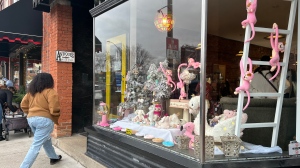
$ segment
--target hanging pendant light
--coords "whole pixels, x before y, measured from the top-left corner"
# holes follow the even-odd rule
[[[174,23],[173,15],[171,14],[164,14],[162,10],[162,9],[166,7],[166,6],[158,10],[154,21],[154,24],[158,30],[162,32],[166,32],[167,30],[167,32],[172,30],[175,22]]]

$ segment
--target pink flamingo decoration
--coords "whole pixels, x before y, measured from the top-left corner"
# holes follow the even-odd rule
[[[248,97],[247,103],[243,109],[243,111],[247,108],[250,102],[250,94],[249,92],[250,84],[254,76],[253,72],[252,71],[252,62],[250,58],[248,58],[249,67],[249,71],[244,72],[244,67],[241,59],[240,64],[240,66],[241,76],[243,80],[243,82],[240,86],[236,88],[234,94],[238,94],[241,91],[247,92],[246,93]]]
[[[189,58],[188,61],[188,67],[187,68],[191,67],[191,66],[196,69],[196,68],[200,68],[201,66],[202,65],[198,62],[194,62],[196,61],[192,58]]]
[[[186,136],[190,138],[189,147],[190,148],[191,148],[192,150],[194,141],[194,137],[193,133],[194,129],[195,126],[193,122],[189,122],[187,123],[182,126],[181,126],[180,130],[182,131],[184,129],[186,130],[184,134]]]
[[[167,85],[171,86],[172,87],[173,85],[174,89],[171,91],[174,92],[176,88],[176,86],[173,80],[172,79],[172,70],[167,69],[166,71],[162,65],[162,62],[160,62],[160,67],[162,71],[167,79]]]
[[[187,95],[185,91],[184,83],[183,82],[181,78],[180,77],[180,68],[183,66],[187,66],[187,64],[185,63],[183,63],[178,66],[178,70],[177,70],[179,82],[177,84],[177,88],[180,89],[180,95],[179,99],[181,100],[185,98]]]
[[[196,68],[200,68],[201,66],[202,65],[198,62],[194,62],[196,61],[192,58],[189,58],[188,60],[188,64],[184,63],[180,64],[178,67],[177,73],[179,81],[177,84],[177,88],[181,89],[180,90],[180,96],[179,98],[180,100],[185,98],[186,96],[187,98],[187,95],[185,91],[184,83],[181,78],[180,75],[180,70],[182,66],[187,66],[187,68],[192,67],[196,69]]]
[[[275,37],[274,41],[273,38],[274,34],[272,32],[270,35],[270,43],[273,50],[272,51],[272,57],[270,61],[269,62],[272,67],[271,67],[270,71],[273,72],[277,67],[277,70],[274,76],[269,79],[269,80],[273,80],[278,74],[280,70],[280,62],[279,64],[280,59],[279,52],[284,52],[285,45],[281,42],[278,43],[278,34],[279,34],[278,30],[278,26],[275,22],[273,25],[273,28],[275,32]]]
[[[241,22],[242,28],[247,28],[245,27],[249,24],[251,28],[252,32],[252,34],[251,38],[245,41],[245,43],[250,41],[254,38],[255,34],[255,32],[254,25],[255,25],[257,21],[255,13],[256,12],[257,4],[257,0],[246,0],[247,19],[246,19]]]

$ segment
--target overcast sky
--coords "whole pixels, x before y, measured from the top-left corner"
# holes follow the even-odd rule
[[[154,24],[154,20],[157,13],[157,10],[167,5],[167,0],[131,0],[124,3],[107,12],[100,15],[95,19],[95,34],[102,43],[104,50],[105,48],[105,41],[111,38],[122,34],[126,34],[127,43],[132,42],[129,37],[129,32],[136,29],[136,35],[137,43],[141,45],[146,50],[158,61],[163,61],[166,57],[166,41],[167,33],[158,31]],[[179,39],[179,47],[187,44],[193,46],[197,46],[200,41],[201,1],[197,0],[177,0],[173,2],[173,15],[175,22],[173,30],[173,38]],[[136,19],[136,27],[129,24],[132,20]],[[167,8],[161,9],[165,15],[167,12]]]

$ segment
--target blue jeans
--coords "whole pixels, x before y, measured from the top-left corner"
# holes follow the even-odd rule
[[[52,120],[48,118],[42,117],[29,117],[31,118],[27,118],[29,126],[31,127],[31,131],[34,133],[34,137],[33,142],[27,154],[20,167],[21,168],[30,168],[34,162],[39,153],[41,147],[42,145],[47,155],[50,159],[57,159],[59,158],[54,149],[52,145],[51,136],[51,134],[53,130],[54,124]]]

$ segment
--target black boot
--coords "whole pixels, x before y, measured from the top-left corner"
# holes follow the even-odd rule
[[[50,165],[53,165],[58,162],[62,159],[62,156],[60,155],[57,156],[60,158],[56,159],[50,159]]]
[[[1,129],[0,141],[5,140],[5,138],[3,138],[3,130],[4,132],[2,125],[2,123],[0,123],[0,131]]]

